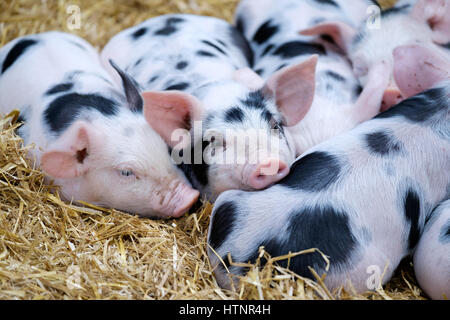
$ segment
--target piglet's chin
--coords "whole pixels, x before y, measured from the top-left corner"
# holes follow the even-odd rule
[[[170,195],[170,199],[169,201],[162,211],[163,215],[168,218],[172,217],[175,218],[179,218],[191,208],[195,203],[198,199],[199,195],[199,191],[193,189],[187,185],[180,183],[174,191]]]

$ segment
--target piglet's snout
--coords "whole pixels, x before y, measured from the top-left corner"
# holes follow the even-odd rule
[[[401,102],[404,98],[401,93],[399,89],[395,86],[389,86],[385,91],[383,97],[381,109],[380,111],[383,112],[387,110],[393,106]]]
[[[165,200],[169,200],[164,204],[162,209],[161,207],[161,211],[165,216],[170,217],[179,218],[191,208],[195,203],[198,199],[200,192],[183,183],[178,183],[175,189],[171,192],[169,192],[165,198]]]
[[[274,158],[272,159],[268,159],[250,167],[246,170],[248,175],[247,182],[250,187],[257,190],[266,188],[287,176],[289,172],[289,166],[284,162],[279,159]]]

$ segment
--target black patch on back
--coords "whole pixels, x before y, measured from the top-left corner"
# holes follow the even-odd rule
[[[38,43],[38,41],[30,39],[24,39],[19,41],[11,48],[11,49],[8,53],[3,63],[2,68],[2,74],[17,61],[20,57],[22,55],[32,46]]]
[[[168,36],[178,31],[177,27],[176,29],[176,24],[180,23],[184,21],[184,19],[176,17],[171,17],[166,20],[166,23],[164,27],[156,31],[155,31],[154,35],[167,36]]]
[[[177,63],[176,68],[177,70],[181,70],[185,69],[188,65],[188,62],[186,61],[181,61]]]
[[[236,222],[237,209],[235,204],[232,202],[225,202],[217,208],[215,208],[211,229],[209,240],[211,247],[215,249],[221,246],[232,231],[233,226]]]
[[[317,2],[321,4],[323,4],[333,6],[338,8],[340,6],[333,0],[314,0]]]
[[[225,114],[225,121],[228,122],[232,123],[241,122],[243,121],[245,117],[243,112],[240,108],[236,107],[234,107],[232,108],[227,110]]]
[[[290,58],[295,57],[301,55],[310,54],[314,54],[325,55],[326,53],[325,48],[320,44],[310,43],[302,41],[292,41],[283,44],[276,49],[273,53],[273,55],[279,56],[283,58]]]
[[[213,48],[221,53],[225,55],[227,55],[225,51],[218,46],[211,42],[207,40],[202,40],[201,42]]]
[[[342,167],[340,162],[337,157],[325,152],[320,151],[316,151],[301,158],[294,163],[291,168],[290,174],[280,181],[279,184],[295,189],[315,192],[327,189],[331,185],[337,181],[342,171]]]
[[[327,72],[326,70],[326,75],[334,79],[335,81],[340,82],[345,82],[346,80],[347,79],[343,76],[333,71],[329,70]]]
[[[229,30],[230,36],[232,40],[234,45],[241,50],[241,51],[244,55],[250,67],[252,67],[254,63],[254,54],[252,49],[248,42],[244,37],[235,27],[231,26],[230,25]]]
[[[434,88],[407,99],[401,102],[395,106],[380,114],[375,117],[377,119],[389,118],[399,116],[405,117],[409,121],[420,123],[426,121],[441,111],[448,109],[448,100],[442,88]]]
[[[245,106],[251,109],[266,109],[266,100],[262,92],[262,91],[261,92],[260,90],[249,93],[247,97],[241,101],[244,105]]]
[[[132,38],[135,40],[139,39],[141,37],[147,33],[148,29],[145,27],[141,27],[143,28],[140,28],[131,34]]]
[[[164,90],[183,90],[187,89],[190,85],[189,83],[185,82],[180,82],[182,83],[178,83],[171,85]]]
[[[404,201],[404,212],[407,220],[410,224],[410,230],[408,238],[408,245],[409,249],[413,249],[416,245],[420,237],[421,232],[419,227],[420,207],[420,202],[418,194],[412,189],[409,189],[406,194]]]
[[[380,131],[364,135],[364,139],[370,151],[370,152],[378,154],[383,156],[387,155],[391,155],[399,152],[401,149],[400,144],[395,141],[395,137],[387,132]]]
[[[48,95],[52,95],[54,94],[68,91],[72,89],[74,85],[73,83],[64,83],[56,85],[48,90],[45,94]]]
[[[291,213],[286,233],[275,238],[264,241],[259,246],[264,246],[266,251],[273,257],[275,257],[312,248],[317,248],[330,258],[330,270],[350,262],[352,254],[358,245],[357,241],[351,230],[349,219],[346,213],[337,210],[331,206],[319,206],[317,207],[300,209]],[[311,267],[320,275],[325,269],[326,263],[320,253],[315,252],[313,253],[299,255],[290,259],[289,264],[289,269],[302,276],[314,279],[307,266]],[[283,267],[287,267],[287,260],[283,260],[278,263]]]
[[[208,51],[202,50],[198,50],[196,53],[197,55],[205,57],[216,57],[218,56]]]
[[[71,93],[59,97],[52,101],[44,113],[45,122],[49,125],[51,130],[59,135],[64,130],[71,125],[71,124],[83,110],[92,109],[96,110],[106,116],[116,115],[119,109],[117,103],[112,100],[103,97],[95,94],[85,94]]]
[[[269,20],[263,23],[258,29],[255,33],[253,37],[253,41],[254,41],[260,45],[266,42],[272,37],[279,31],[279,26],[277,25],[272,24],[272,19],[269,19]]]

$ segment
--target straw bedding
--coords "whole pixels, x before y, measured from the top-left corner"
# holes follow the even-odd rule
[[[237,292],[222,291],[215,281],[206,253],[206,237],[212,205],[206,202],[197,212],[176,220],[160,221],[140,218],[113,210],[107,210],[87,204],[83,207],[62,202],[58,195],[58,186],[44,185],[42,172],[33,169],[33,162],[26,157],[27,150],[34,146],[23,146],[22,141],[15,133],[17,112],[0,118],[0,299],[425,299],[415,280],[410,260],[405,261],[389,283],[375,292],[358,295],[340,290],[331,293],[323,284],[320,277],[316,282],[302,278],[276,265],[276,259],[271,259],[260,272],[256,266],[251,267],[248,275],[242,279],[242,289]],[[171,12],[181,12],[216,16],[231,20],[237,0],[135,0],[131,1],[45,0],[0,1],[0,46],[19,36],[50,30],[70,31],[85,38],[99,49],[117,32],[154,16]],[[68,30],[70,16],[66,10],[69,5],[77,5],[81,10],[80,30]]]

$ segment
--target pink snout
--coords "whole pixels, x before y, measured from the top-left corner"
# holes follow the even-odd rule
[[[380,111],[383,112],[389,109],[393,106],[401,102],[404,98],[400,91],[397,87],[388,87],[385,91],[383,97],[381,109]]]
[[[265,161],[258,164],[253,167],[249,174],[248,185],[257,190],[266,188],[287,176],[289,172],[289,166],[281,160],[277,159],[269,159]]]
[[[198,191],[187,186],[183,186],[171,200],[173,211],[169,215],[174,218],[179,218],[191,208],[198,199],[199,195],[199,191]]]

